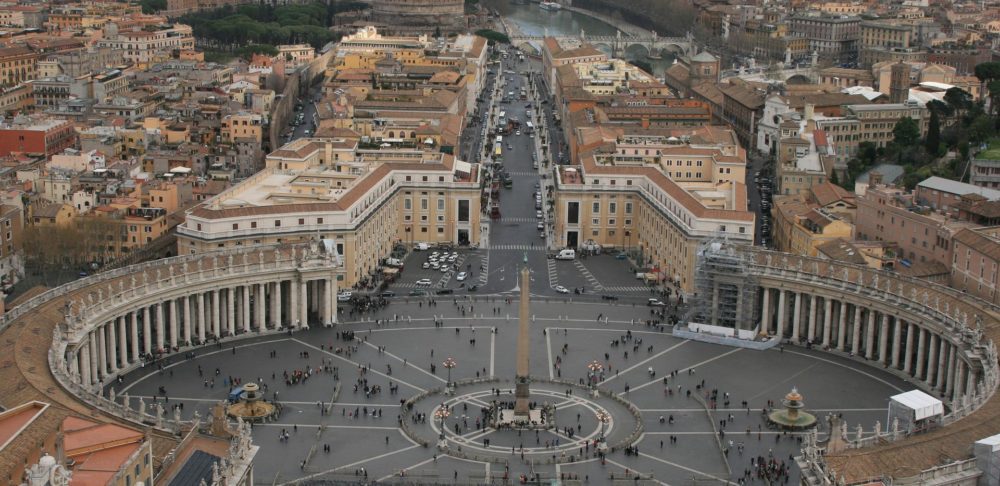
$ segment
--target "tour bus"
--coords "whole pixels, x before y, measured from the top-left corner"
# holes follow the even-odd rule
[[[494,159],[499,160],[502,156],[502,145],[499,141],[495,144],[494,151]]]

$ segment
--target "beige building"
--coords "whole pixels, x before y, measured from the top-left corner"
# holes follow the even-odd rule
[[[951,286],[981,298],[996,305],[1000,304],[1000,296],[997,291],[998,287],[998,265],[1000,265],[1000,227],[964,229],[955,234],[953,241],[953,247],[950,282]]]
[[[807,256],[818,256],[817,248],[829,241],[852,238],[853,225],[839,215],[829,211],[810,201],[802,193],[791,196],[780,196],[775,198],[773,210],[774,222],[773,242],[776,250]]]
[[[585,248],[592,243],[614,248],[623,248],[634,253],[637,261],[660,280],[674,282],[685,292],[692,292],[696,247],[707,238],[725,237],[729,240],[752,243],[754,231],[754,214],[747,210],[746,189],[744,185],[746,156],[731,130],[707,126],[695,129],[662,129],[651,135],[649,130],[640,130],[641,134],[629,133],[623,129],[581,128],[578,137],[581,148],[580,165],[560,168],[556,175],[555,214],[555,244],[561,247]]]
[[[178,229],[178,252],[184,255],[225,248],[302,241],[317,237],[335,240],[338,254],[344,255],[344,272],[340,286],[349,287],[371,275],[397,242],[413,245],[420,242],[470,244],[479,242],[481,212],[479,166],[460,161],[450,155],[403,149],[395,150],[360,149],[356,141],[340,138],[295,140],[267,156],[265,170],[187,212],[185,221]]]
[[[255,113],[248,113],[244,112],[225,116],[222,121],[221,135],[223,143],[231,143],[237,140],[244,139],[252,139],[258,144],[262,143],[263,127],[262,115]]]
[[[818,128],[823,130],[828,141],[832,146],[837,165],[846,167],[847,161],[856,156],[860,143],[866,141],[874,143],[878,147],[883,147],[894,139],[893,130],[899,119],[905,116],[917,120],[921,137],[926,135],[930,118],[928,110],[915,102],[902,103],[849,105],[844,107],[844,116],[827,118],[817,121]]]

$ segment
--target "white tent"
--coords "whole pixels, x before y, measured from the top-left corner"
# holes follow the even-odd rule
[[[911,410],[913,414],[913,420],[917,421],[936,416],[940,416],[944,414],[943,402],[919,390],[913,390],[908,392],[896,395],[890,398],[891,404],[901,408]]]

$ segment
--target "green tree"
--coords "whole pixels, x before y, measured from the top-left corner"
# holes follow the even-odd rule
[[[935,157],[939,153],[940,143],[940,121],[937,111],[931,110],[930,120],[929,121],[928,130],[924,145],[928,153]]]
[[[481,29],[476,31],[475,30],[475,35],[486,38],[487,40],[498,43],[509,44],[510,40],[507,35],[493,30],[487,29]]]
[[[969,140],[976,143],[985,141],[991,138],[995,132],[994,124],[990,117],[984,114],[980,114],[970,123],[966,130],[969,136]]]
[[[944,97],[944,101],[950,106],[957,116],[961,117],[963,113],[971,107],[972,103],[972,98],[970,94],[960,88],[954,87],[946,90]]]
[[[166,0],[141,0],[140,4],[143,14],[153,14],[163,10],[166,10],[167,6]]]
[[[981,63],[975,66],[974,71],[975,75],[981,82],[985,83],[992,80],[1000,79],[1000,62],[987,62]]]
[[[893,142],[897,147],[908,147],[914,145],[919,141],[920,135],[919,127],[916,121],[909,117],[902,117],[897,122],[893,130],[894,139]]]

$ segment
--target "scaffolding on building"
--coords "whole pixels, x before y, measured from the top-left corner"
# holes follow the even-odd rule
[[[739,245],[731,244],[719,237],[703,242],[697,249],[695,272],[695,283],[696,293],[686,319],[689,325],[693,323],[731,329],[734,335],[755,336],[760,321],[757,308],[758,282],[750,270],[749,254]],[[747,331],[740,334],[736,331]]]

